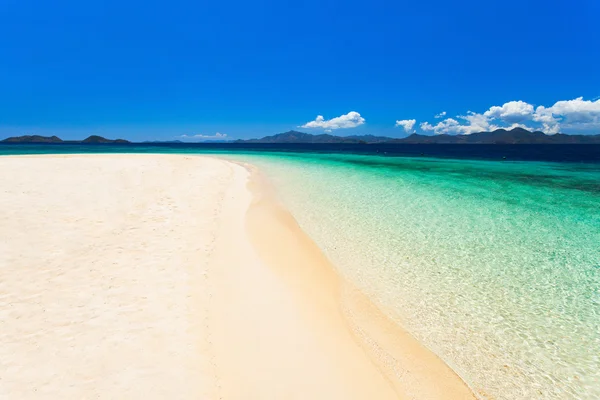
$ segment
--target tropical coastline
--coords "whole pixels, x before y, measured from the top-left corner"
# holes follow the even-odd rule
[[[0,158],[0,172],[5,188],[0,198],[2,220],[1,301],[3,331],[0,340],[0,369],[4,371],[0,392],[6,398],[64,397],[131,398],[278,398],[290,397],[325,399],[404,398],[463,399],[474,398],[466,385],[444,363],[407,334],[385,341],[391,325],[363,318],[381,319],[370,304],[353,289],[354,302],[370,312],[361,314],[353,307],[354,322],[349,323],[339,301],[342,285],[318,247],[302,232],[291,215],[267,197],[268,188],[241,166],[228,161],[182,155],[75,155],[9,156]]]
[[[343,339],[349,342],[348,335],[361,347],[371,361],[383,375],[400,398],[415,399],[466,399],[475,398],[464,381],[436,355],[420,343],[409,333],[393,321],[351,282],[339,275],[339,271],[298,224],[293,215],[282,206],[276,189],[265,174],[254,166],[243,163],[251,172],[250,188],[255,197],[247,215],[248,229],[251,233],[250,237],[260,255],[289,286],[304,306],[305,315],[330,333],[322,336],[330,341],[327,348],[336,348],[337,359],[346,358],[349,351],[342,349]]]
[[[593,262],[599,257],[597,246],[600,222],[597,212],[599,168],[597,164],[482,161],[324,153],[317,146],[314,153],[273,153],[255,149],[219,151],[195,147],[158,147],[162,154],[156,154],[157,146],[99,148],[80,145],[67,148],[71,153],[125,152],[133,157],[188,157],[201,154],[259,167],[271,199],[291,212],[292,217],[332,262],[343,288],[340,305],[357,341],[368,354],[400,354],[408,349],[379,336],[379,328],[364,334],[364,328],[386,325],[361,321],[368,313],[352,312],[362,292],[395,328],[393,338],[416,337],[421,348],[428,348],[460,375],[480,398],[575,398],[582,393],[591,396],[600,389],[595,383],[598,369],[593,357],[597,342],[597,289],[600,278]],[[9,156],[30,153],[31,146],[11,146],[7,159],[34,160],[41,156]],[[43,157],[70,158],[78,155],[49,155],[63,149],[50,145],[33,148]],[[376,358],[386,378],[400,356]],[[4,168],[7,183],[19,176],[10,174],[23,168]],[[373,346],[373,337],[379,337],[387,346]],[[490,236],[494,241],[483,246],[481,239]],[[94,177],[104,169],[97,168],[89,175]],[[502,210],[502,219],[489,213]],[[581,333],[578,339],[572,335],[571,329]],[[132,154],[132,150],[153,155]],[[112,157],[89,154],[85,157]],[[505,248],[520,248],[517,252]]]
[[[146,205],[173,189],[181,202],[196,201],[214,211],[209,224],[199,221],[209,217],[201,211],[194,223],[213,227],[210,234],[189,231],[202,242],[219,243],[220,263],[229,267],[214,269],[213,287],[229,289],[212,293],[222,311],[211,313],[219,339],[213,341],[210,365],[215,368],[214,348],[220,343],[220,359],[238,367],[202,376],[220,376],[238,389],[259,390],[252,382],[266,382],[278,369],[274,365],[302,365],[303,359],[268,357],[261,353],[264,368],[251,367],[250,334],[236,351],[229,351],[236,331],[254,332],[254,344],[266,337],[281,347],[272,354],[286,355],[285,348],[319,348],[320,377],[340,356],[363,360],[342,364],[377,367],[365,376],[382,378],[397,397],[432,398],[468,387],[480,399],[535,399],[593,398],[598,391],[597,326],[599,276],[597,268],[600,216],[597,212],[599,163],[489,161],[322,152],[320,145],[311,152],[272,152],[251,148],[222,151],[204,147],[154,146],[67,147],[72,154],[52,154],[64,148],[51,145],[34,146],[37,155],[13,155],[32,151],[30,145],[9,146],[10,153],[0,157],[5,188],[2,206],[6,237],[23,225],[26,232],[42,233],[35,224],[52,224],[53,200],[58,207],[57,216],[81,202],[80,195],[106,202],[106,193],[93,195],[104,186],[126,193],[121,185],[133,185],[132,197]],[[231,169],[241,176],[236,185],[245,187],[228,208],[224,188],[232,175],[223,172]],[[270,322],[255,323],[268,314],[279,315],[276,319],[295,326],[294,334],[264,330]],[[259,258],[256,270],[231,260],[228,248],[241,242],[244,261]],[[218,187],[218,200],[196,199],[198,186]],[[188,228],[171,202],[161,210],[179,216],[180,227],[163,234],[166,239]],[[38,254],[38,262],[61,251],[70,244],[59,241]],[[6,251],[3,266],[29,262],[23,254]],[[327,386],[314,375],[313,388],[325,386],[332,397],[350,395],[334,385]],[[71,220],[60,232],[76,238],[81,227]],[[238,278],[251,282],[250,272],[272,279],[245,287]],[[61,188],[50,203],[33,207],[28,202],[41,201],[56,188]],[[281,376],[279,390],[296,387],[298,380]],[[346,343],[344,352],[334,352],[332,343],[325,344],[335,330],[336,343]],[[69,163],[76,168],[40,167],[50,160]],[[42,248],[28,245],[3,241],[4,249]],[[229,227],[220,234],[230,240],[218,242],[215,228],[224,224]],[[303,307],[275,308],[264,307],[284,303]],[[366,393],[376,389],[353,379]],[[39,243],[43,244],[51,235],[47,228]],[[140,239],[126,237],[135,248]],[[7,360],[15,352],[5,345]],[[39,240],[21,233],[21,240]],[[276,337],[289,337],[288,342],[277,342]],[[132,223],[125,214],[120,214],[124,223]],[[120,170],[110,169],[113,158]],[[287,295],[285,302],[272,291]],[[179,253],[164,246],[161,252]],[[232,389],[231,398],[243,396]],[[308,336],[320,339],[306,344]],[[166,258],[160,251],[156,263]],[[18,295],[18,283],[10,287]],[[256,371],[251,376],[239,369]],[[168,187],[158,187],[175,178]],[[205,308],[201,318],[209,318]],[[85,154],[105,152],[122,154]]]
[[[137,0],[90,2],[68,0],[55,2],[4,1],[0,8],[0,399],[186,399],[219,400],[341,399],[600,400],[600,89],[598,20],[600,1],[554,4],[541,1],[416,1],[197,2],[181,0],[157,4]]]
[[[532,398],[546,399],[595,398],[600,390],[598,383],[598,306],[600,218],[598,213],[600,169],[597,164],[480,161],[317,153],[268,154],[253,152],[227,158],[247,160],[265,171],[278,190],[283,204],[333,263],[343,277],[356,285],[389,316],[437,354],[468,382],[478,397],[500,399]]]

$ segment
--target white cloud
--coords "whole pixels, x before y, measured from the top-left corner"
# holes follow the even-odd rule
[[[483,115],[491,119],[499,119],[508,123],[518,123],[530,119],[534,111],[533,105],[519,100],[520,101],[511,101],[506,103],[501,106],[494,106],[484,113]]]
[[[432,131],[434,130],[434,126],[433,126],[428,122],[424,122],[420,124],[420,126],[421,130],[428,131]]]
[[[534,121],[542,124],[542,131],[548,134],[554,134],[558,133],[560,129],[559,120],[553,117],[552,108],[547,108],[543,106],[538,106],[532,118]]]
[[[490,124],[488,118],[483,115],[470,111],[464,116],[458,116],[457,118],[461,119],[467,122],[467,124],[461,124],[458,120],[451,118],[444,119],[435,125],[432,125],[427,122],[422,123],[420,126],[423,131],[431,131],[436,134],[448,134],[452,135],[459,134],[469,134],[499,128],[495,125]]]
[[[434,125],[424,121],[420,126],[423,131],[428,131],[438,134],[469,134],[482,131],[489,131],[501,128],[512,129],[519,127],[533,131],[540,130],[548,134],[555,134],[564,129],[572,131],[595,133],[600,133],[600,99],[587,100],[581,97],[571,100],[562,100],[549,107],[541,105],[536,108],[531,104],[520,100],[507,102],[500,106],[492,106],[482,114],[470,111],[465,115],[445,119]],[[442,117],[443,112],[434,117]]]
[[[320,128],[325,129],[330,131],[332,130],[346,128],[353,128],[364,124],[365,120],[358,112],[352,111],[346,114],[336,117],[326,121],[322,115],[318,115],[314,121],[308,122],[300,127],[304,128]]]
[[[410,120],[397,120],[395,126],[396,127],[402,127],[406,133],[413,133],[415,132],[413,128],[416,123],[416,119],[412,119]]]
[[[593,130],[600,131],[600,99],[593,101],[585,100],[581,97],[571,100],[559,101],[550,107],[538,106],[533,116],[533,120],[542,124],[542,130],[547,133],[553,134],[559,132],[561,128],[577,130]]]
[[[435,125],[432,125],[427,122],[421,123],[420,128],[425,131],[432,131],[436,134],[462,134],[460,123],[456,120],[452,118],[448,118]]]
[[[511,125],[506,127],[503,127],[503,129],[510,130],[517,128],[520,128],[528,130],[534,132],[532,131],[537,131],[540,129],[528,126],[524,124],[519,123],[515,123]]]
[[[191,135],[185,135],[178,136],[182,139],[203,140],[222,140],[226,138],[227,134],[217,132],[213,135],[205,135],[201,134]]]
[[[600,122],[600,99],[595,101],[584,100],[580,97],[575,99],[566,101],[557,101],[550,109],[552,110],[552,114],[563,117],[565,122],[570,124],[583,123],[596,123]]]
[[[434,118],[438,119],[440,118],[444,118],[442,117],[446,116],[447,112],[446,111],[442,111],[441,113],[435,115]]]
[[[468,125],[461,125],[461,129],[463,134],[470,134],[478,132],[493,130],[498,129],[499,126],[492,124],[489,117],[484,114],[479,114],[468,110],[467,115],[457,117],[468,122]]]

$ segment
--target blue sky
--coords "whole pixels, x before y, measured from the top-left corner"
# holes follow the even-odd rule
[[[600,4],[597,0],[553,1],[391,1],[195,1],[54,1],[0,0],[0,138],[16,134],[56,134],[64,138],[81,138],[93,133],[136,140],[188,138],[220,134],[229,139],[260,136],[296,129],[312,133],[328,131],[341,135],[376,134],[400,137],[412,132],[467,134],[481,127],[522,126],[574,133],[600,133],[600,34],[598,30]]]

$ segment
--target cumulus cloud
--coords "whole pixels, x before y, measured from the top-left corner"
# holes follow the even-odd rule
[[[507,130],[511,130],[517,128],[522,128],[531,131],[537,131],[540,129],[532,127],[531,127],[521,123],[515,123],[511,125],[503,128]]]
[[[428,122],[422,122],[420,125],[421,130],[428,131],[433,131],[435,127]]]
[[[318,115],[315,120],[308,122],[301,126],[303,128],[321,128],[330,131],[337,129],[348,128],[353,128],[364,124],[365,120],[358,112],[352,111],[346,114],[336,117],[326,121],[322,115]]]
[[[533,116],[533,120],[542,124],[542,129],[547,133],[557,133],[562,128],[578,130],[600,130],[600,99],[593,101],[589,100],[585,100],[581,97],[571,100],[559,101],[550,107],[538,106]]]
[[[496,125],[491,124],[487,117],[482,114],[480,114],[469,111],[466,115],[456,117],[466,122],[464,124],[453,118],[448,118],[441,121],[435,125],[425,122],[420,125],[421,129],[425,131],[430,131],[436,134],[448,134],[452,135],[461,134],[469,134],[494,129],[498,129]]]
[[[541,123],[542,127],[541,130],[546,133],[550,134],[554,134],[558,133],[560,129],[559,120],[554,117],[553,113],[551,108],[547,108],[543,106],[538,106],[532,118],[536,122]]]
[[[395,126],[398,127],[402,127],[406,133],[413,133],[415,132],[413,128],[416,123],[416,119],[411,119],[409,120],[397,120]]]
[[[461,125],[458,121],[452,118],[448,118],[435,125],[432,125],[428,122],[423,122],[420,126],[422,130],[427,131],[431,131],[436,134],[456,134],[460,133],[458,127]]]
[[[191,135],[186,135],[186,134],[179,136],[181,139],[202,140],[222,140],[226,138],[228,134],[219,133],[221,132],[217,132],[213,135],[205,135],[201,134]]]
[[[476,113],[468,110],[467,115],[463,116],[459,116],[459,118],[469,123],[465,125],[461,125],[461,129],[464,134],[469,134],[484,131],[497,129],[500,127],[491,123],[490,118],[483,114]]]
[[[540,130],[548,134],[554,134],[559,132],[563,129],[581,131],[588,131],[592,133],[600,133],[600,99],[588,100],[579,97],[572,100],[562,100],[549,107],[541,105],[536,107],[532,104],[520,100],[507,102],[500,106],[492,106],[482,114],[470,111],[465,115],[458,116],[454,118],[447,118],[434,125],[424,121],[420,126],[423,131],[428,131],[437,134],[469,134],[482,131],[494,130],[499,128],[510,129],[518,127],[530,130]],[[434,117],[441,118],[443,112]]]
[[[598,123],[600,119],[600,98],[595,101],[583,100],[583,96],[575,99],[566,101],[558,101],[551,107],[552,113],[564,117],[566,123]]]
[[[518,123],[530,119],[534,111],[533,105],[519,100],[520,101],[511,101],[506,103],[501,106],[493,106],[482,115],[490,119],[499,119],[508,123]]]
[[[446,111],[442,111],[441,113],[435,115],[434,118],[438,119],[440,118],[444,118],[442,117],[446,116],[447,112]]]

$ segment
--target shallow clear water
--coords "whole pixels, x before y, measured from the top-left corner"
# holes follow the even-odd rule
[[[305,231],[317,242],[343,275],[363,289],[418,339],[438,354],[470,384],[478,394],[498,399],[600,399],[600,164],[474,161],[433,158],[386,157],[369,155],[248,152],[225,156],[252,163],[261,168],[273,181],[283,201]]]
[[[509,163],[482,161],[399,158],[347,155],[289,155],[247,155],[242,158],[262,168],[274,182],[284,202],[305,230],[321,247],[344,276],[360,286],[377,302],[392,312],[399,322],[446,361],[481,395],[505,399],[600,399],[600,166],[540,163]]]

